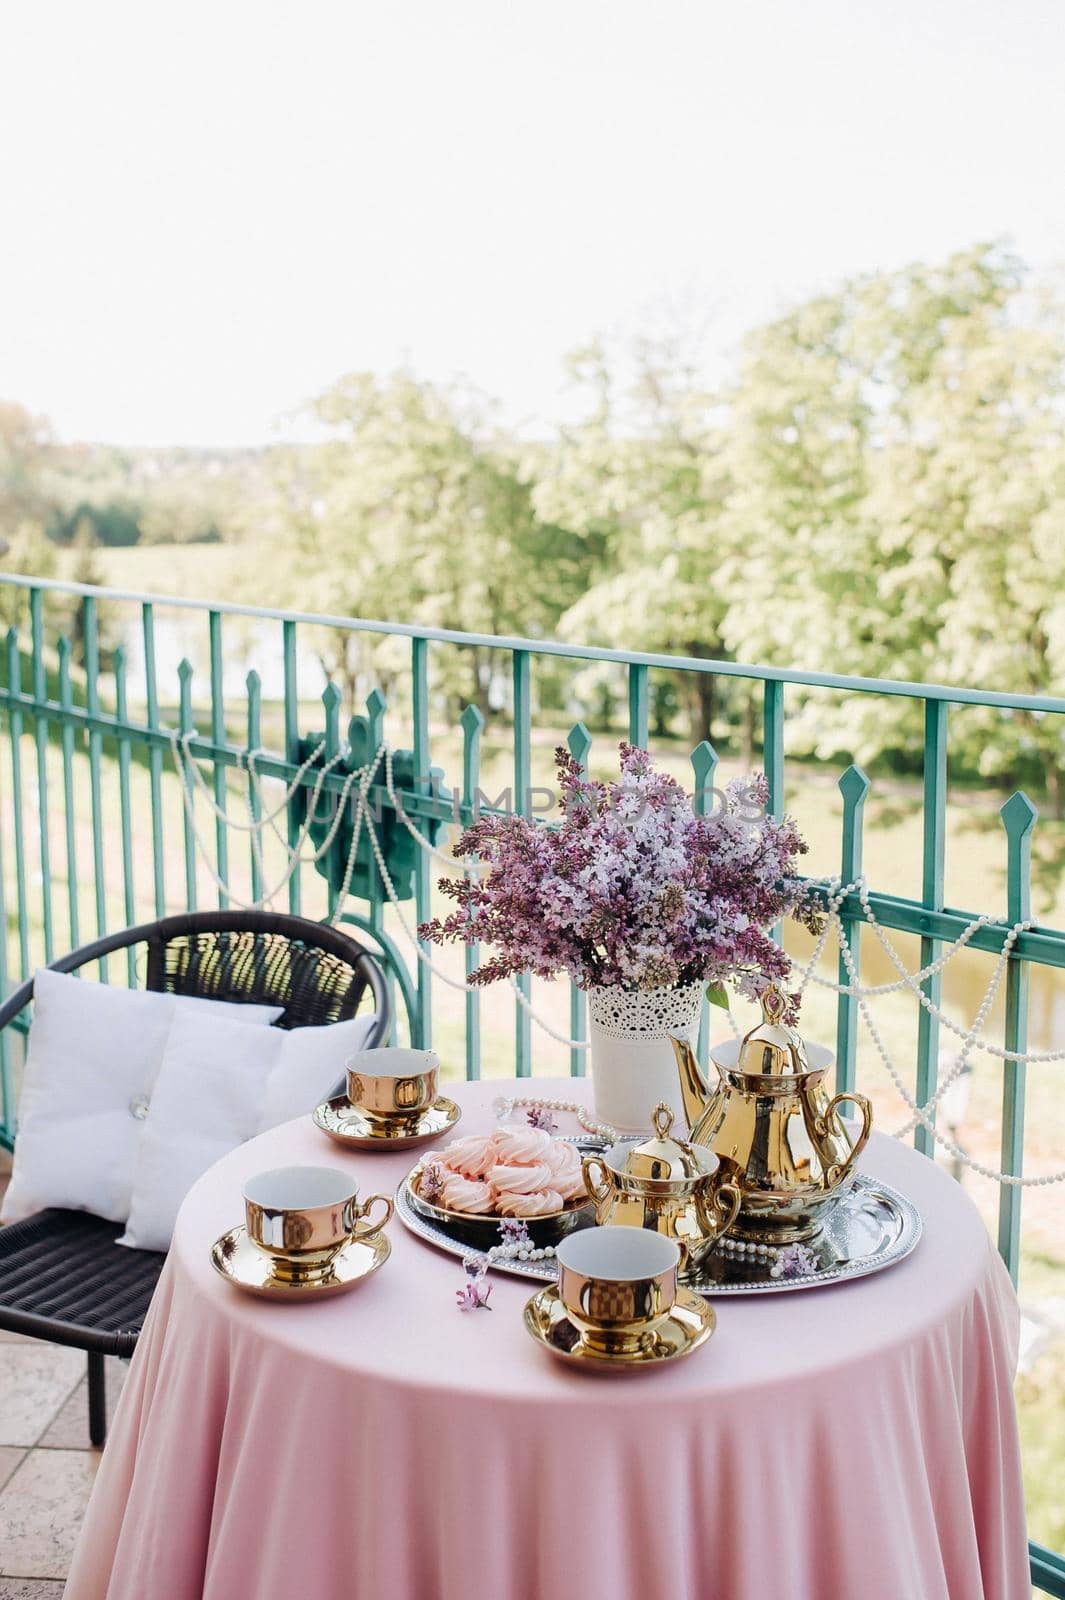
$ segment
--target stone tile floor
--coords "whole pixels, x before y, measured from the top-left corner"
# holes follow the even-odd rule
[[[0,1600],[60,1600],[74,1545],[101,1453],[89,1447],[86,1360],[84,1353],[0,1331]],[[116,1358],[107,1358],[108,1410],[112,1412],[128,1367]],[[0,1173],[0,1195],[7,1184],[6,1170]]]

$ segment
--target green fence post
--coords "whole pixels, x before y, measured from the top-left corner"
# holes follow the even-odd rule
[[[384,722],[387,705],[386,699],[379,689],[374,687],[366,697],[366,709],[369,758],[371,762],[385,741],[385,731]],[[384,929],[384,909],[386,892],[374,864],[370,870],[370,883],[373,887],[369,904],[368,914],[371,927],[376,933]]]
[[[212,762],[214,802],[223,813],[226,809],[227,780],[225,766],[217,757],[226,740],[223,683],[222,617],[218,611],[210,610],[209,616],[211,718],[211,738],[214,750]],[[215,825],[217,874],[222,884],[228,884],[228,829],[221,817],[216,816]],[[220,908],[225,908],[229,901],[224,888],[218,887],[218,901]]]
[[[370,895],[365,925],[386,953],[385,974],[391,1000],[393,1017],[389,1042],[394,1046],[397,1041],[398,1008],[395,1003],[396,984],[399,983],[407,1016],[410,1038],[413,1046],[416,1031],[414,1020],[417,1007],[410,977],[397,946],[385,930],[384,921],[386,892],[372,857],[369,875]],[[385,717],[388,702],[378,687],[374,687],[366,697],[367,741],[368,758],[370,762],[385,743]],[[372,792],[367,798],[368,807],[373,805]],[[350,920],[350,913],[344,916]]]
[[[426,639],[414,638],[412,642],[412,686],[413,754],[415,793],[428,794],[432,791],[430,767],[429,728],[428,647]],[[432,1017],[432,974],[427,960],[419,955],[417,973],[419,1038],[416,1042],[419,1048],[431,1049],[433,1032]],[[415,901],[418,924],[428,920],[431,914],[431,869],[427,852],[419,850],[416,857],[415,878]],[[429,958],[430,946],[424,941],[418,940],[418,949]]]
[[[33,692],[35,707],[34,727],[37,770],[38,814],[44,948],[46,964],[53,959],[52,885],[51,880],[48,789],[48,752],[49,736],[47,679],[44,655],[43,598],[40,588],[30,590],[31,637]]]
[[[715,805],[714,784],[718,759],[715,749],[709,741],[704,740],[691,752],[690,761],[694,779],[693,809],[698,816],[705,816],[711,814]]]
[[[475,819],[475,801],[480,781],[480,744],[484,718],[478,707],[470,703],[463,712],[460,721],[463,737],[463,769],[461,815],[463,827],[468,828]],[[481,1023],[479,990],[468,987],[465,993],[466,1053],[466,1076],[469,1081],[481,1077]],[[480,946],[476,943],[464,947],[464,968],[467,982],[480,963]]]
[[[261,678],[253,668],[246,676],[247,704],[247,750],[249,754],[261,748]],[[258,835],[260,843],[256,845],[256,833],[249,835],[251,898],[256,905],[261,904],[264,890],[261,860],[262,833]],[[261,820],[261,813],[258,791],[252,780],[249,764],[248,777],[248,805],[250,818],[255,824]]]
[[[780,681],[766,680],[764,687],[763,714],[763,760],[768,789],[767,811],[770,816],[776,818],[783,817],[785,807],[784,766],[784,685]],[[783,921],[778,921],[770,930],[770,936],[780,944],[784,941]]]
[[[93,827],[93,865],[97,935],[102,938],[107,932],[104,837],[105,829],[101,783],[102,733],[90,726],[89,739],[90,790]],[[99,682],[100,661],[97,608],[95,597],[85,596],[82,610],[86,684],[86,706],[91,719],[100,715]],[[106,956],[99,961],[101,980],[108,981],[108,961]]]
[[[57,648],[59,683],[59,701],[61,709],[61,744],[63,769],[65,844],[69,933],[68,948],[74,950],[80,945],[76,835],[76,817],[74,775],[75,733],[73,722],[73,699],[71,677],[71,643],[65,636],[58,639]]]
[[[155,915],[161,918],[166,913],[164,832],[162,789],[163,751],[153,739],[148,745],[148,757],[152,828],[152,840],[154,880],[153,887]],[[154,626],[154,609],[150,601],[142,605],[142,633],[143,637],[147,726],[154,732],[160,729]]]
[[[925,701],[923,800],[923,858],[922,897],[924,905],[939,911],[944,907],[944,884],[948,730],[948,704],[942,701]],[[922,1107],[935,1092],[938,1079],[939,1021],[925,1006],[919,1009],[915,1098]],[[933,938],[921,935],[919,961],[922,969],[934,962],[940,953],[941,943]],[[940,1007],[942,983],[941,975],[936,973],[922,981],[922,990],[934,1007]],[[934,1154],[935,1142],[930,1130],[918,1123],[915,1133],[915,1147],[928,1157]],[[929,1118],[935,1121],[936,1107],[930,1107]]]
[[[859,766],[853,765],[841,776],[838,786],[843,800],[841,875],[844,885],[853,881],[861,873],[863,817],[865,800],[870,786],[868,778]],[[856,1048],[859,1008],[858,996],[841,994],[838,998],[836,1084],[837,1092],[854,1090],[856,1081]],[[856,971],[860,972],[860,919],[846,916],[841,911],[842,923],[841,938],[851,955]],[[852,982],[841,948],[838,966],[838,980],[842,985]]]
[[[328,681],[321,695],[325,721],[325,744],[324,759],[327,764],[340,752],[339,716],[342,693],[334,683]],[[327,905],[329,919],[333,918],[337,902],[337,885],[342,878],[344,866],[339,838],[335,836],[326,853],[326,861],[328,865],[327,881]],[[327,826],[331,826],[340,804],[340,796],[324,791],[327,797],[324,805],[320,796],[318,810],[319,817],[328,818]]]
[[[567,745],[571,755],[580,765],[583,775],[587,778],[588,770],[588,759],[592,743],[592,738],[584,721],[579,721],[573,725],[567,737]]]
[[[630,671],[630,743],[646,745],[646,674],[641,690],[637,684],[634,695],[634,684]],[[572,1040],[587,1040],[587,997],[584,991],[571,981],[570,988],[570,1035]],[[581,767],[583,774],[587,776],[592,739],[585,724],[581,721],[575,724],[569,733],[567,742],[571,754]],[[588,1051],[570,1046],[570,1076],[586,1076]],[[644,737],[642,741],[637,737],[641,703],[644,715]]]
[[[21,680],[21,654],[17,629],[11,626],[7,635],[7,676],[9,692],[17,699],[8,712],[12,784],[13,837],[16,875],[18,929],[21,977],[24,981],[30,974],[29,925],[26,886],[26,873],[22,787],[21,748],[23,716],[17,702],[22,693]]]
[[[365,701],[368,726],[368,737],[371,760],[385,742],[385,730],[384,721],[387,708],[387,701],[380,689],[375,687],[368,694]]]
[[[520,815],[527,815],[530,801],[531,771],[531,666],[528,651],[514,650],[512,660],[513,736],[514,740],[514,811]],[[529,1077],[532,1069],[531,1020],[528,1010],[516,996],[515,1007],[516,1076]],[[517,988],[527,1000],[531,994],[531,978],[527,972],[516,977]]]
[[[297,637],[295,620],[285,620],[282,625],[282,650],[284,685],[284,730],[286,759],[295,772],[300,763],[299,750],[300,739],[297,664]],[[301,869],[298,864],[290,877],[288,893],[290,913],[301,915]],[[299,842],[299,826],[291,804],[288,809],[287,834],[289,850],[295,850]]]
[[[764,687],[763,732],[763,763],[769,790],[768,811],[772,817],[782,817],[784,810],[784,684],[776,680],[766,680]]]
[[[712,812],[715,804],[714,783],[718,758],[713,746],[708,740],[702,740],[691,753],[690,759],[694,780],[693,808],[697,816],[705,816]],[[697,1047],[698,1060],[705,1071],[709,1058],[709,1043],[710,1021],[708,1001],[704,998],[701,1003]]]
[[[635,663],[630,665],[628,675],[629,726],[628,734],[629,742],[641,748],[647,748],[649,737],[649,705],[648,668],[644,665]]]
[[[195,781],[189,770],[183,745],[177,758],[181,766],[180,775],[183,789],[182,802],[186,894],[187,909],[197,909],[197,882],[196,839],[192,813],[195,802]],[[179,730],[182,736],[194,733],[194,725],[191,694],[192,664],[186,657],[178,665],[179,689]]]
[[[1007,836],[1007,917],[1011,924],[1030,919],[1030,873],[1032,833],[1038,812],[1025,793],[1016,791],[999,810]],[[1027,1063],[1009,1060],[1003,1063],[1001,1158],[1003,1171],[1019,1177],[1023,1171],[1026,1080]],[[1006,1050],[1024,1052],[1027,1047],[1029,976],[1027,961],[1015,954],[1009,960],[1005,977],[1005,1009],[1004,1042]],[[1016,1285],[1020,1263],[1020,1230],[1022,1191],[1019,1186],[1003,1185],[1000,1194],[998,1226],[998,1248]]]
[[[123,877],[124,912],[127,928],[136,925],[136,911],[132,846],[132,823],[130,799],[130,775],[131,753],[129,735],[121,731],[117,737]],[[128,727],[128,716],[125,649],[121,645],[114,651],[114,671],[116,690],[116,719],[121,729]],[[132,946],[126,951],[128,984],[132,988],[136,987],[136,949]]]

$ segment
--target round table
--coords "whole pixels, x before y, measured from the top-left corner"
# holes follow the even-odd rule
[[[391,1223],[392,1259],[352,1293],[300,1308],[245,1297],[217,1277],[207,1257],[212,1240],[242,1219],[241,1185],[249,1174],[281,1164],[350,1166],[365,1193],[394,1190],[414,1156],[344,1152],[303,1119],[255,1139],[221,1160],[188,1195],[112,1428],[64,1600],[641,1600],[1019,1600],[1030,1595],[1023,1496],[1013,1395],[1019,1312],[1010,1282],[970,1200],[931,1160],[875,1135],[861,1164],[912,1197],[924,1217],[925,1234],[912,1257],[880,1275],[820,1290],[761,1297],[717,1297],[718,1330],[706,1347],[674,1366],[623,1378],[574,1372],[538,1349],[522,1328],[521,1308],[536,1285],[495,1273],[489,1310],[458,1311],[461,1264]],[[463,1133],[491,1126],[498,1081],[459,1086]],[[584,1082],[537,1080],[532,1092],[586,1097]]]

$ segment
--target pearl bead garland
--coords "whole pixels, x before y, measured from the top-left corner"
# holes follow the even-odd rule
[[[920,1124],[925,1127],[939,1145],[978,1174],[1005,1186],[1038,1188],[1065,1181],[1065,1170],[1035,1178],[1027,1178],[994,1170],[979,1162],[954,1141],[940,1131],[927,1115],[927,1111],[912,1098],[883,1041],[869,1009],[867,996],[861,987],[852,953],[846,940],[840,939],[840,949],[861,1013],[882,1061],[902,1098]],[[1016,939],[1032,924],[1021,921],[1008,930],[996,967],[972,1027],[962,1035],[965,1041],[961,1061],[928,1103],[933,1105],[940,1094],[963,1070],[968,1054],[985,1022]],[[832,908],[838,918],[838,903],[833,896]],[[871,910],[866,906],[872,925],[877,926]]]
[[[535,1247],[527,1243],[503,1243],[489,1247],[480,1259],[477,1272],[482,1273],[490,1266],[497,1263],[510,1260],[533,1261],[553,1259],[555,1255],[555,1246]],[[464,1258],[464,1263],[473,1258]]]
[[[581,1104],[557,1099],[529,1097],[507,1097],[499,1096],[493,1102],[493,1109],[499,1119],[506,1118],[514,1109],[540,1107],[553,1111],[569,1112],[575,1115],[581,1127],[592,1136],[614,1143],[619,1139],[619,1132],[609,1124],[595,1120]]]
[[[801,1243],[778,1245],[757,1241],[748,1241],[726,1234],[719,1239],[713,1248],[736,1259],[739,1263],[768,1267],[768,1278],[776,1280],[786,1276],[800,1279],[816,1269],[816,1261]],[[796,1251],[800,1257],[796,1262]]]
[[[1003,919],[983,913],[976,917],[933,963],[913,973],[908,972],[871,908],[867,879],[859,877],[844,887],[838,879],[817,880],[829,887],[828,919],[809,962],[803,970],[799,986],[800,993],[809,982],[834,992],[854,997],[878,997],[910,989],[918,1003],[946,1029],[964,1041],[976,1030],[966,1030],[936,1006],[920,987],[921,983],[942,971],[953,957],[968,944],[976,932],[985,927],[1002,927]],[[843,985],[813,972],[831,929],[842,930],[838,908],[852,892],[857,895],[869,926],[900,976],[897,980],[874,986],[864,986],[855,980]],[[1065,1061],[1065,1049],[1038,1052],[1010,1050],[981,1039],[973,1039],[976,1048],[999,1059],[1042,1064]],[[1025,919],[1006,931],[1013,934],[1010,947],[1020,933],[1029,931],[1035,924]]]

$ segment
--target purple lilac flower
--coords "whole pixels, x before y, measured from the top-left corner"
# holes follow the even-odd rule
[[[462,1288],[455,1292],[458,1309],[465,1312],[482,1308],[492,1309],[488,1304],[491,1286],[485,1278],[468,1278]]]
[[[439,1160],[429,1160],[421,1168],[419,1188],[422,1196],[426,1201],[432,1202],[439,1196],[442,1190],[444,1181],[444,1170]]]
[[[796,1277],[809,1275],[815,1271],[817,1266],[817,1259],[808,1247],[801,1243],[795,1243],[783,1250],[778,1258],[782,1277]]]
[[[534,1128],[553,1134],[557,1131],[558,1125],[549,1107],[542,1105],[529,1108],[526,1115],[528,1124]]]
[[[529,1235],[527,1221],[523,1218],[508,1218],[500,1218],[499,1225],[502,1243],[510,1245],[523,1245],[529,1243]]]
[[[722,809],[698,816],[678,783],[656,769],[648,753],[623,742],[618,779],[607,785],[590,780],[565,749],[555,752],[564,810],[561,825],[549,827],[511,813],[484,815],[458,839],[456,856],[477,855],[483,871],[479,879],[442,880],[440,888],[457,903],[455,912],[421,925],[421,936],[439,942],[485,943],[495,951],[471,977],[479,985],[528,971],[545,978],[566,972],[583,989],[600,984],[634,990],[694,982],[733,983],[742,995],[754,999],[767,982],[784,983],[790,970],[789,960],[767,933],[785,915],[817,932],[821,915],[796,871],[796,860],[807,848],[792,818],[767,817],[768,786],[763,774],[730,782]],[[792,996],[786,1020],[795,1021],[798,997]]]

